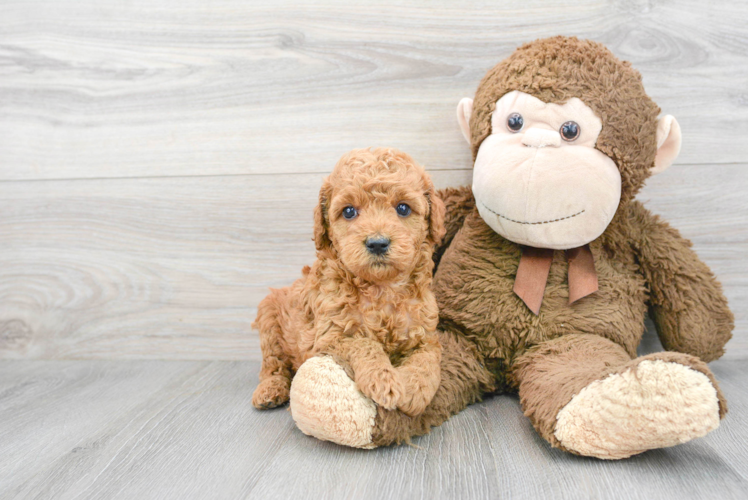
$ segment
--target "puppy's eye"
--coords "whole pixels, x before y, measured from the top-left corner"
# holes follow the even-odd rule
[[[507,119],[507,127],[510,131],[514,132],[518,132],[523,128],[524,122],[522,115],[518,113],[511,113]]]
[[[358,214],[357,210],[352,206],[348,206],[343,209],[342,214],[345,219],[350,220],[355,218]]]
[[[560,131],[561,135],[565,141],[571,142],[575,140],[580,136],[581,130],[579,126],[576,122],[572,121],[567,121],[561,126]]]
[[[411,209],[408,204],[403,203],[401,203],[397,205],[396,210],[399,216],[404,217],[406,217],[411,214]]]

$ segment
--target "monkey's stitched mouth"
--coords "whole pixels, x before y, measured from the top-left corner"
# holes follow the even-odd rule
[[[528,221],[519,221],[505,216],[496,212],[482,202],[480,202],[485,208],[497,216],[501,218],[518,224],[527,225],[539,225],[551,223],[566,220],[577,216],[585,212],[584,209],[574,214],[559,218],[545,221],[530,222]]]

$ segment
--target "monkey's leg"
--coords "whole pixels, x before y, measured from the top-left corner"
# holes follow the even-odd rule
[[[342,365],[330,356],[321,356],[312,358],[303,364],[296,373],[291,390],[291,410],[298,427],[303,432],[318,438],[353,447],[370,448],[406,441],[411,437],[428,433],[431,427],[439,425],[471,403],[478,401],[483,393],[492,390],[494,382],[492,376],[477,360],[471,344],[459,335],[446,331],[439,331],[438,335],[443,349],[441,360],[441,382],[430,404],[423,413],[415,417],[410,417],[398,410],[385,410],[363,395],[346,371],[347,367]]]
[[[263,358],[259,378],[259,383],[253,394],[252,403],[257,409],[268,409],[276,407],[288,402],[292,373],[292,360],[283,347],[283,333],[281,325],[281,308],[287,296],[284,289],[272,291],[259,305],[257,318],[252,326],[259,330],[261,349]]]
[[[691,355],[669,352],[655,353],[632,360],[621,346],[596,335],[572,334],[539,344],[518,358],[511,370],[511,378],[518,387],[522,407],[539,434],[554,446],[576,454],[606,459],[620,459],[651,449],[673,446],[704,435],[717,427],[726,410],[726,403],[712,374],[704,363]]]
[[[439,340],[442,346],[442,353],[440,366],[441,378],[439,386],[430,403],[423,413],[412,418],[400,411],[388,411],[377,407],[377,415],[372,434],[372,443],[376,446],[384,446],[392,444],[406,442],[412,437],[427,434],[432,427],[439,426],[453,415],[458,413],[469,405],[481,400],[483,394],[495,390],[495,379],[476,358],[473,346],[460,335],[447,330],[438,330]]]

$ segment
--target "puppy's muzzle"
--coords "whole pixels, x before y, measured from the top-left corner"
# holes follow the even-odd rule
[[[390,243],[390,239],[385,237],[379,236],[367,238],[365,244],[368,252],[374,255],[379,256],[384,255],[389,249]]]

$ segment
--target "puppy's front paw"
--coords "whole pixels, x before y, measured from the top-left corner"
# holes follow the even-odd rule
[[[393,410],[397,408],[397,403],[404,395],[403,385],[397,373],[392,368],[383,370],[371,371],[356,377],[356,381],[361,391],[368,397],[382,407],[388,410]]]
[[[275,375],[261,381],[253,393],[252,402],[255,407],[259,409],[271,409],[286,403],[289,399],[290,381],[288,378],[280,375]]]
[[[397,405],[397,408],[404,413],[411,417],[417,416],[424,412],[431,401],[433,394],[427,394],[423,392],[417,392],[413,394],[409,394],[401,399]]]
[[[433,369],[424,371],[423,367],[416,368],[412,366],[403,366],[396,368],[404,385],[404,393],[397,405],[398,409],[409,416],[414,417],[423,413],[432,400],[440,384],[440,371],[438,365]]]

